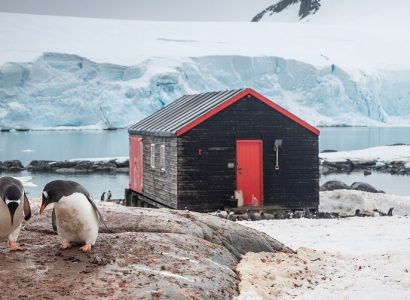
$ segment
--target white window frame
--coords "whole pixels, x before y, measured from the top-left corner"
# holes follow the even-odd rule
[[[161,145],[160,150],[160,167],[162,171],[165,171],[165,163],[166,165],[165,156],[165,145]]]
[[[151,168],[155,169],[155,144],[151,144],[150,147],[150,162]]]

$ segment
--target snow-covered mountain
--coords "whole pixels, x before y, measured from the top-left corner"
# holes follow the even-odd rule
[[[361,19],[356,15],[347,21],[331,19],[330,3],[335,7],[351,1],[322,0],[320,8],[314,15],[310,15],[300,21],[298,16],[285,22],[228,23],[146,22],[9,14],[0,14],[0,128],[20,128],[91,127],[96,128],[123,127],[135,122],[184,94],[249,87],[254,88],[274,101],[315,125],[410,125],[410,37],[405,30],[410,23],[402,9],[396,7],[397,15],[393,19],[393,8],[368,14]],[[372,1],[372,7],[380,8],[381,1],[360,0],[367,5]],[[397,0],[396,5],[408,6],[405,0]]]
[[[408,11],[410,8],[410,2],[405,0],[386,1],[382,0],[272,0],[270,5],[265,8],[261,9],[259,13],[249,18],[254,22],[291,22],[314,23],[320,23],[324,25],[335,24],[339,27],[352,25],[357,27],[368,26],[373,29],[376,34],[380,28],[392,23],[401,24],[402,28],[406,28],[408,24]]]
[[[298,18],[302,19],[311,14],[316,13],[319,9],[321,4],[320,3],[321,0],[282,0],[272,5],[271,5],[262,11],[252,18],[252,22],[258,22],[267,15],[280,14],[291,6],[296,6],[298,9]]]

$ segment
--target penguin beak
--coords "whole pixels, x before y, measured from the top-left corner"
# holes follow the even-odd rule
[[[43,214],[44,211],[47,205],[44,201],[43,201],[41,205],[39,213],[42,214]]]
[[[15,201],[10,201],[7,205],[8,208],[10,213],[11,219],[11,225],[13,225],[13,221],[15,212],[16,211],[19,204]]]

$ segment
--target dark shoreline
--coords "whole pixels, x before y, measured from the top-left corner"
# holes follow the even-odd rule
[[[67,161],[69,160],[61,161],[37,160],[31,161],[26,167],[18,160],[11,160],[0,162],[0,172],[8,172],[12,173],[19,172],[26,170],[33,173],[46,173],[69,174],[107,173],[111,174],[120,173],[129,173],[129,160],[124,160],[110,159],[112,160],[97,161],[83,160]]]
[[[89,160],[67,160],[63,161],[41,160],[34,160],[24,167],[20,160],[14,160],[0,161],[0,172],[18,172],[26,170],[33,173],[48,173],[71,174],[98,173],[129,173],[129,160],[120,161],[115,158],[110,160],[91,161]],[[342,162],[331,162],[321,159],[320,162],[320,175],[339,174],[349,174],[353,172],[361,171],[368,175],[374,172],[388,173],[394,175],[410,175],[410,168],[406,168],[405,162],[397,161],[384,164],[378,164],[377,161],[365,162],[367,163],[354,162],[348,159]]]
[[[356,171],[362,171],[366,175],[370,175],[374,170],[375,172],[388,173],[394,175],[410,175],[410,168],[406,168],[406,162],[400,161],[396,161],[388,163],[379,163],[375,160],[370,162],[363,163],[359,162],[354,162],[348,159],[342,162],[330,162],[326,160],[320,159],[320,174],[326,175],[333,174],[349,174]]]

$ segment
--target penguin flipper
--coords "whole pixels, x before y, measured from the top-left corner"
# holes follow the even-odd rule
[[[104,225],[106,229],[110,232],[112,232],[108,227],[101,213],[95,203],[92,197],[88,191],[85,188],[78,184],[78,188],[80,189],[80,192],[84,194],[89,202],[92,206],[95,211],[96,211],[98,218]]]
[[[30,219],[31,217],[31,210],[29,202],[27,197],[25,193],[24,194],[24,201],[23,199],[24,203],[23,208],[24,214],[24,218],[26,221]]]
[[[57,232],[56,217],[55,208],[53,208],[52,213],[52,226],[54,231]]]
[[[112,233],[112,230],[108,228],[108,227],[100,211],[96,205],[92,198],[89,194],[86,194],[86,197],[89,202],[92,206],[93,208],[96,212],[98,216],[98,218],[103,224],[108,231]]]

